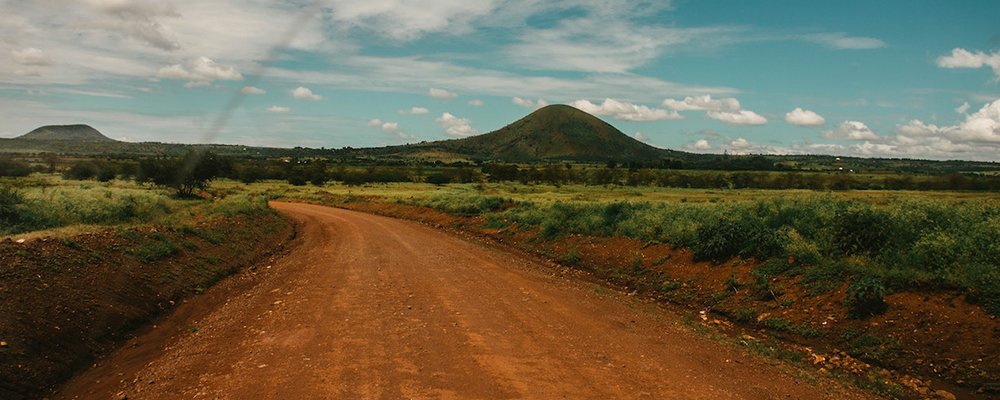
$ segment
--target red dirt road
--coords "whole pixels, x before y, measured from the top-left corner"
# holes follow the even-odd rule
[[[777,399],[864,398],[869,397],[830,381],[808,383],[735,348],[700,337],[678,322],[681,317],[654,306],[577,279],[556,276],[551,268],[513,254],[472,243],[415,223],[345,210],[304,204],[272,203],[274,207],[296,221],[299,233],[287,255],[277,260],[253,286],[228,295],[228,300],[186,324],[193,327],[153,348],[140,351],[148,357],[140,364],[118,360],[119,353],[72,381],[56,398],[105,399],[116,393],[132,399],[365,398],[427,398],[460,399],[530,398]],[[109,394],[108,381],[116,382]]]

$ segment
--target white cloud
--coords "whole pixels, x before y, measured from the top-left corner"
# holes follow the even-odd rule
[[[246,86],[241,89],[241,93],[249,95],[261,95],[266,94],[266,91],[262,89],[252,86]]]
[[[642,133],[637,131],[634,135],[634,138],[637,140],[644,142],[648,141],[649,138],[645,135]]]
[[[939,67],[952,69],[953,68],[976,68],[988,67],[992,69],[996,80],[1000,80],[1000,52],[988,53],[980,51],[971,52],[962,48],[955,48],[950,55],[941,56],[936,60]]]
[[[322,100],[323,97],[315,94],[308,88],[300,86],[293,90],[292,89],[292,94],[295,99],[304,100],[317,101]]]
[[[399,113],[402,114],[411,114],[415,115],[424,114],[428,113],[430,111],[426,108],[420,107],[415,106],[408,110],[400,110]]]
[[[14,62],[22,65],[35,66],[43,66],[50,65],[53,63],[44,51],[33,47],[29,47],[27,48],[11,50],[11,54]]]
[[[790,112],[785,114],[785,121],[790,124],[802,127],[817,127],[825,124],[825,119],[821,116],[813,111],[809,110],[804,110],[798,107]]]
[[[684,146],[688,149],[693,150],[705,151],[713,149],[711,145],[706,139],[700,139],[695,142]]]
[[[436,88],[431,87],[428,91],[428,95],[434,98],[442,100],[449,100],[454,99],[458,95],[455,93],[444,89]]]
[[[879,136],[874,133],[867,125],[861,122],[848,120],[843,122],[834,130],[822,131],[821,136],[828,139],[853,140],[878,140]]]
[[[877,38],[854,36],[849,36],[843,33],[823,33],[821,34],[805,35],[803,39],[817,43],[836,49],[848,50],[873,49],[888,47],[885,42]]]
[[[746,110],[740,110],[736,111],[709,111],[705,113],[709,118],[717,120],[730,125],[743,126],[752,126],[763,125],[767,123],[767,119],[764,117],[752,111]]]
[[[444,112],[441,117],[436,119],[436,122],[444,128],[447,135],[457,137],[466,137],[478,134],[480,132],[472,127],[470,120],[464,118],[460,118],[447,112]]]
[[[535,109],[544,107],[550,104],[546,100],[542,99],[537,99],[537,101],[533,101],[529,99],[520,98],[515,96],[511,99],[513,104],[528,108],[533,108]]]
[[[608,116],[617,120],[638,121],[676,120],[684,118],[675,111],[671,111],[649,107],[644,105],[638,105],[607,98],[600,104],[596,104],[584,99],[574,101],[570,105],[588,113],[599,116]]]
[[[727,98],[713,99],[710,94],[709,95],[693,96],[686,97],[682,100],[667,99],[662,102],[663,106],[677,111],[687,111],[691,110],[706,111],[735,111],[741,108],[740,102],[734,98]]]
[[[274,105],[276,106],[272,106],[267,109],[268,112],[277,113],[286,113],[291,111],[291,109],[287,107],[280,106]]]
[[[480,107],[484,105],[485,104],[482,100],[478,99],[472,99],[467,102],[468,104],[473,106]]]
[[[369,120],[368,125],[369,126],[381,126],[383,123],[384,122],[380,119],[377,118]]]
[[[938,136],[953,142],[994,143],[1000,143],[1000,98],[988,104],[984,105],[981,109],[974,113],[966,116],[965,120],[956,125],[940,127],[932,124],[928,124],[916,119],[902,125],[897,125],[896,130],[900,134],[912,136]]]
[[[726,142],[726,145],[737,151],[747,149],[751,147],[751,143],[744,138],[740,137]]]
[[[210,58],[202,56],[191,61],[187,65],[177,64],[161,68],[157,73],[157,77],[166,79],[185,80],[188,87],[209,85],[212,81],[219,80],[238,81],[244,78],[234,67],[217,63]]]
[[[967,102],[963,102],[963,104],[956,108],[955,107],[955,112],[959,114],[966,114],[969,108],[970,108],[970,104],[966,101]]]
[[[529,108],[534,106],[534,102],[532,100],[528,99],[524,99],[520,97],[513,97],[512,100],[513,104],[520,106]]]
[[[386,122],[381,125],[381,129],[386,132],[395,132],[399,131],[399,128],[398,123],[394,122]]]

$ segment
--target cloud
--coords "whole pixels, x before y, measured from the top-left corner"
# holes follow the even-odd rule
[[[967,113],[968,109],[970,108],[970,104],[966,101],[967,102],[963,102],[963,104],[956,108],[955,107],[955,112],[959,114],[963,114]]]
[[[752,126],[763,125],[767,123],[767,119],[764,117],[752,111],[746,110],[739,110],[737,111],[710,111],[706,112],[706,116],[730,125],[743,126]]]
[[[53,63],[44,51],[33,47],[29,47],[18,50],[17,49],[10,51],[14,62],[22,65],[33,66],[45,66],[50,65]]]
[[[711,144],[705,139],[700,139],[692,143],[690,143],[684,146],[687,150],[703,151],[707,151],[712,149]]]
[[[111,18],[97,26],[110,32],[143,42],[160,50],[173,51],[181,48],[180,44],[172,37],[158,19],[160,17],[179,17],[170,4],[165,2],[115,1],[91,1],[90,4],[94,5],[100,11]]]
[[[399,128],[398,123],[394,122],[386,122],[381,125],[381,129],[386,132],[395,132],[399,131]]]
[[[741,137],[726,142],[726,145],[737,151],[749,149],[752,146],[750,142],[745,139]]]
[[[686,97],[682,100],[667,99],[662,102],[663,106],[676,111],[688,111],[692,110],[703,111],[738,111],[741,107],[740,102],[734,98],[729,98],[713,99],[710,94],[709,95],[693,96]]]
[[[877,38],[854,36],[849,36],[844,33],[822,33],[803,36],[805,40],[810,41],[836,49],[845,50],[852,50],[875,49],[887,47],[885,42]]]
[[[161,68],[157,73],[157,77],[168,79],[183,80],[187,81],[186,87],[203,86],[207,85],[216,80],[222,80],[235,81],[242,80],[243,76],[234,67],[216,63],[210,58],[202,56],[191,61],[187,65],[177,64]]]
[[[464,118],[460,118],[447,112],[444,112],[441,117],[436,119],[436,122],[444,128],[447,135],[457,137],[466,137],[478,134],[479,131],[472,127],[470,120]]]
[[[813,111],[809,110],[804,110],[798,107],[790,112],[785,114],[785,121],[790,124],[802,127],[817,127],[825,124],[825,119],[821,116]]]
[[[637,140],[644,142],[648,141],[649,139],[647,136],[642,133],[637,131],[634,135],[634,138]]]
[[[304,100],[317,101],[322,100],[322,96],[314,94],[311,90],[305,87],[300,86],[293,90],[292,89],[292,94],[295,99]]]
[[[955,125],[941,127],[914,119],[903,125],[897,125],[896,131],[903,135],[929,137],[936,136],[954,142],[993,143],[1000,143],[1000,98],[988,104],[984,105],[981,109],[974,113],[966,116],[965,120]]]
[[[482,100],[478,99],[472,99],[467,102],[467,103],[472,106],[480,107],[484,105],[485,104]]]
[[[874,133],[867,125],[861,122],[848,120],[843,122],[834,130],[822,131],[821,136],[828,139],[851,140],[878,140],[879,136]]]
[[[694,48],[709,48],[737,39],[735,34],[743,29],[730,27],[670,27],[633,21],[655,11],[654,3],[662,7],[666,2],[612,2],[598,6],[578,7],[582,15],[560,19],[558,23],[550,27],[524,29],[517,41],[503,50],[503,58],[530,69],[572,71],[621,74],[629,72],[669,53]]]
[[[574,101],[570,105],[588,113],[599,116],[608,116],[615,119],[630,121],[643,121],[674,120],[683,119],[683,117],[675,111],[671,111],[648,107],[644,105],[638,105],[607,98],[600,104],[596,104],[584,99]]]
[[[952,69],[957,68],[971,68],[976,69],[984,67],[991,68],[995,76],[995,80],[1000,81],[1000,52],[988,53],[980,51],[973,52],[960,48],[955,48],[950,55],[941,56],[936,60],[939,67]]]
[[[537,101],[533,101],[529,99],[525,99],[518,97],[513,97],[512,102],[513,104],[528,108],[541,108],[550,104],[544,99],[538,99]]]
[[[381,126],[383,123],[384,122],[380,119],[377,118],[369,120],[368,125],[369,126]]]
[[[400,110],[399,113],[402,114],[411,114],[415,115],[424,114],[428,113],[430,111],[426,108],[420,107],[415,106],[408,110]]]
[[[444,89],[436,88],[431,87],[428,91],[429,96],[437,99],[444,100],[449,100],[454,99],[458,95],[455,93]]]
[[[513,104],[529,108],[534,106],[534,102],[532,100],[528,99],[523,99],[519,97],[513,97],[512,100]]]
[[[253,95],[261,95],[266,94],[266,91],[262,89],[252,86],[245,86],[240,90],[242,94]]]
[[[269,112],[276,113],[287,113],[291,111],[291,109],[287,107],[279,106],[275,105],[270,107],[266,110]]]

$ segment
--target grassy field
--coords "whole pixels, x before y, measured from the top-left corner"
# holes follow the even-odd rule
[[[94,231],[112,226],[125,227],[155,224],[177,226],[216,216],[230,216],[267,211],[266,198],[246,194],[230,196],[219,196],[209,199],[177,199],[166,189],[119,180],[104,182],[66,180],[54,175],[44,175],[36,174],[29,177],[17,178],[5,178],[0,181],[0,237],[26,238],[50,235],[65,236]]]

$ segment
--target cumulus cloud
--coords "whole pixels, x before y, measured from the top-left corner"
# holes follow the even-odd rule
[[[485,104],[482,100],[478,99],[472,99],[467,102],[467,103],[472,106],[480,107],[484,105]]]
[[[369,120],[368,125],[369,126],[381,126],[383,123],[384,122],[380,119],[377,118]]]
[[[279,106],[275,105],[270,107],[266,110],[269,112],[276,113],[286,113],[291,111],[291,109],[287,107]]]
[[[386,132],[395,132],[399,131],[399,128],[398,123],[394,122],[385,122],[381,125],[381,129]]]
[[[798,107],[790,112],[785,114],[785,121],[790,124],[802,127],[817,127],[825,124],[825,119],[821,116],[813,111],[809,110],[804,110]]]
[[[752,126],[763,125],[767,123],[767,119],[764,117],[752,111],[746,110],[740,110],[736,111],[708,111],[706,114],[709,118],[717,120],[730,125],[743,126]]]
[[[429,112],[430,111],[426,108],[420,107],[415,106],[408,110],[400,110],[399,113],[402,114],[414,114],[412,115],[425,114]]]
[[[741,107],[740,102],[734,98],[727,98],[713,99],[710,94],[701,96],[692,96],[686,97],[682,100],[667,99],[662,102],[663,106],[676,111],[689,111],[693,110],[700,111],[738,111]]]
[[[970,107],[970,104],[967,102],[963,102],[963,104],[956,108],[955,107],[955,112],[959,114],[966,114]]]
[[[820,34],[805,35],[806,40],[821,44],[835,49],[846,50],[855,50],[874,49],[887,47],[886,43],[880,39],[868,37],[852,36],[842,33],[824,33]]]
[[[637,131],[634,135],[634,138],[637,140],[644,142],[648,141],[649,138],[645,135],[642,133]]]
[[[976,112],[966,116],[965,120],[955,125],[941,127],[914,119],[905,124],[897,125],[896,131],[902,135],[915,136],[937,136],[955,142],[996,143],[1000,143],[1000,98],[984,106]]]
[[[840,124],[836,129],[824,131],[821,133],[822,137],[829,139],[852,140],[878,140],[879,136],[874,133],[867,125],[861,122],[848,120]]]
[[[595,104],[586,99],[577,100],[570,104],[572,106],[588,113],[599,116],[608,116],[617,120],[636,121],[677,120],[684,118],[678,112],[672,111],[624,102],[608,98],[599,104]]]
[[[210,58],[202,56],[193,60],[186,65],[176,64],[161,68],[157,73],[157,77],[167,79],[183,80],[187,81],[186,86],[190,87],[197,86],[205,86],[216,80],[238,81],[244,78],[234,67],[217,63]]]
[[[705,139],[700,139],[685,146],[688,149],[693,150],[704,151],[711,150],[712,148],[711,144]]]
[[[445,129],[445,133],[450,136],[459,137],[466,137],[478,134],[480,132],[471,126],[471,121],[465,118],[460,118],[445,111],[442,116],[436,119],[436,122]]]
[[[292,89],[292,94],[295,99],[304,100],[317,101],[322,100],[322,96],[314,94],[309,88],[303,87],[300,86],[293,90]]]
[[[33,47],[29,47],[27,48],[11,50],[12,59],[18,64],[30,66],[43,66],[50,65],[53,63],[44,51]]]
[[[1000,52],[986,53],[982,51],[971,52],[962,48],[954,48],[951,54],[939,57],[936,62],[939,67],[952,69],[955,68],[971,68],[976,69],[984,67],[992,68],[996,80],[1000,80]]]
[[[431,97],[442,100],[449,100],[453,99],[458,96],[456,93],[443,89],[433,87],[429,89],[428,93]]]
[[[249,95],[261,95],[266,94],[266,91],[262,89],[252,86],[246,86],[241,89],[241,93]]]

